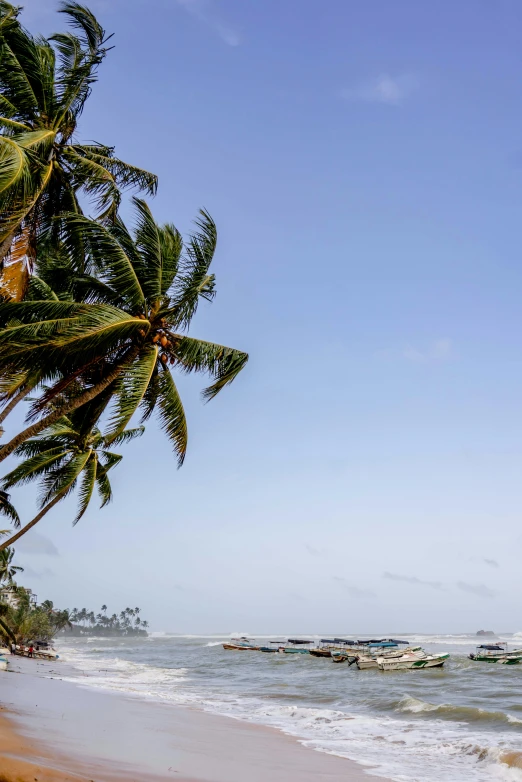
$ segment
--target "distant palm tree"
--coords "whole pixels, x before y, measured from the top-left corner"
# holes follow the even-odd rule
[[[102,605],[101,610],[104,613],[106,613],[107,609],[107,605]]]
[[[24,567],[13,565],[12,563],[15,552],[13,548],[6,548],[0,551],[0,583],[13,584],[16,574],[24,571]]]
[[[3,0],[0,4],[0,113],[0,198],[0,261],[7,260],[2,281],[5,294],[21,300],[36,253],[37,239],[47,237],[56,242],[63,225],[60,219],[66,212],[82,212],[78,197],[81,193],[94,200],[100,218],[113,219],[120,202],[120,187],[134,186],[154,194],[158,179],[148,172],[124,163],[115,157],[113,148],[99,143],[79,144],[76,138],[77,123],[97,77],[98,68],[108,52],[106,33],[90,11],[75,2],[62,2],[60,10],[78,34],[59,32],[48,39],[33,36],[17,21],[20,9]]]
[[[55,631],[58,632],[66,628],[72,628],[72,623],[73,619],[70,613],[67,609],[62,609],[64,610],[54,611],[52,617],[52,625]]]

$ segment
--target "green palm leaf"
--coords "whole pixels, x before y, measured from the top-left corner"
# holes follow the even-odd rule
[[[208,401],[212,399],[227,385],[233,381],[248,362],[248,354],[241,351],[216,344],[184,336],[180,338],[176,350],[177,366],[187,374],[195,371],[206,372],[216,379],[214,383],[203,391],[203,397]]]
[[[98,460],[96,454],[92,453],[90,457],[87,461],[83,469],[81,484],[78,492],[79,506],[77,514],[73,522],[73,526],[77,524],[86,511],[91,500],[96,483],[96,477]]]
[[[178,466],[182,465],[186,454],[188,439],[188,434],[186,420],[182,402],[176,386],[169,370],[165,369],[159,373],[158,382],[158,411],[161,427],[171,442],[178,457]]]
[[[121,434],[140,405],[147,390],[157,363],[158,350],[155,345],[146,344],[142,349],[136,359],[123,376],[116,395],[115,409],[110,419],[106,439],[107,444]]]
[[[131,261],[119,242],[115,239],[107,228],[80,215],[68,215],[68,224],[80,229],[99,265],[100,271],[100,276],[107,284],[116,289],[126,298],[130,305],[140,312],[144,312],[146,308],[145,297],[135,270]]]
[[[19,516],[15,508],[11,503],[9,494],[4,491],[0,491],[0,513],[10,519],[16,529],[20,526],[20,521]]]

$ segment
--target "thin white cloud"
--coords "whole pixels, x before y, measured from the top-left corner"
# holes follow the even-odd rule
[[[427,586],[434,589],[438,590],[442,590],[442,583],[437,581],[422,580],[417,577],[398,574],[393,573],[389,572],[384,572],[383,578],[394,581],[409,583],[410,584]]]
[[[479,597],[486,598],[492,598],[495,596],[495,592],[485,585],[483,584],[470,584],[465,582],[459,581],[457,584],[458,588],[463,591],[474,595]]]
[[[24,567],[24,576],[29,577],[35,579],[54,577],[55,575],[54,571],[48,568],[44,568],[40,571],[36,571],[30,567]]]
[[[344,590],[352,597],[358,599],[362,599],[375,598],[376,596],[374,592],[370,590],[360,588],[354,585],[349,582],[344,578],[338,576],[334,576],[333,580],[340,583]]]
[[[483,562],[491,567],[495,568],[499,568],[499,564],[496,560],[487,558],[485,558],[484,557]]]
[[[346,100],[385,104],[391,106],[401,106],[406,100],[418,87],[418,80],[413,74],[404,74],[393,77],[385,72],[376,78],[356,86],[341,90],[341,97]]]
[[[200,21],[214,30],[224,43],[231,47],[235,47],[241,45],[241,39],[237,31],[228,25],[215,18],[211,8],[210,0],[176,0],[177,4],[188,13]]]
[[[29,554],[53,556],[58,556],[59,554],[58,550],[52,540],[45,536],[31,530],[28,534],[20,538],[19,542],[16,543],[16,549],[25,554]]]
[[[445,338],[443,339],[438,339],[434,341],[424,349],[420,349],[416,347],[409,345],[404,348],[401,355],[406,359],[413,362],[419,363],[442,362],[448,360],[452,355],[452,341]]]
[[[327,554],[326,549],[322,548],[317,548],[307,543],[306,542],[305,547],[305,548],[310,555],[316,557],[323,557]]]

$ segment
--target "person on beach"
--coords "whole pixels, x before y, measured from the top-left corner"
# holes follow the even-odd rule
[[[17,654],[16,645],[13,641],[11,644],[11,652],[14,656],[15,655]]]
[[[32,658],[33,656],[34,651],[34,647],[32,643],[29,647],[28,652],[28,657]]]

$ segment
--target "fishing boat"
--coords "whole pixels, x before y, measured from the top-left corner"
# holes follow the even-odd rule
[[[498,643],[490,645],[480,645],[476,648],[476,652],[469,655],[470,659],[475,661],[511,665],[522,663],[522,649],[516,649],[509,651],[507,643]]]
[[[449,653],[428,654],[420,648],[420,650],[403,652],[399,655],[381,656],[377,658],[377,665],[380,671],[391,671],[442,667],[449,657]]]
[[[296,639],[288,639],[287,643],[291,645],[282,647],[284,653],[289,654],[310,654],[310,647],[314,642],[310,640]]]
[[[241,638],[239,639],[231,639],[231,641],[223,644],[223,649],[227,650],[242,651],[257,651],[261,648],[253,644],[246,638]]]
[[[420,651],[422,647],[409,647],[400,650],[399,646],[408,644],[409,642],[395,639],[385,639],[377,640],[365,641],[365,646],[363,652],[357,655],[355,660],[358,670],[364,670],[372,668],[377,669],[378,665],[377,661],[378,657],[387,657],[402,656],[405,652],[414,651]]]
[[[332,648],[327,646],[315,647],[317,648],[310,649],[310,654],[315,657],[324,657],[328,658],[332,656]],[[325,643],[325,641],[321,641],[321,643]]]
[[[276,653],[280,652],[283,642],[279,641],[270,641],[270,646],[260,646],[259,651],[266,653]]]
[[[351,660],[355,660],[354,651],[353,647],[359,652],[358,642],[353,640],[338,638],[332,639],[321,639],[322,647],[316,650],[311,650],[312,655],[316,652],[315,656],[330,657],[334,663],[339,663]]]

